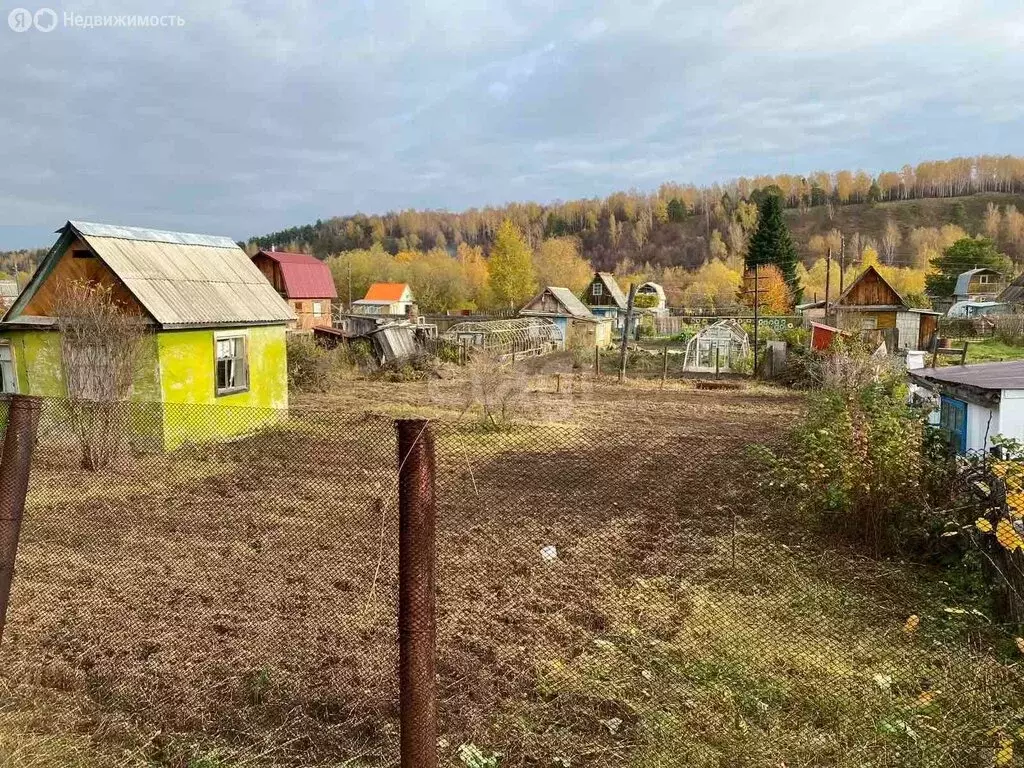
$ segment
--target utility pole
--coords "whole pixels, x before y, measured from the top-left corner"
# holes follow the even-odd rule
[[[347,262],[348,284],[348,311],[352,313],[352,305],[353,301],[352,292],[352,271],[351,254],[348,255]]]
[[[844,288],[845,258],[845,236],[840,231],[840,266],[839,287],[840,295],[842,295]]]
[[[827,323],[830,301],[831,277],[832,249],[830,245],[827,252],[826,265],[825,301],[825,310],[824,314]]]
[[[624,383],[626,376],[626,369],[628,341],[632,325],[633,311],[636,289],[635,283],[631,283],[628,294],[626,316],[622,336],[620,352],[619,379],[619,383]]]
[[[753,372],[753,377],[757,379],[759,328],[759,264],[754,264],[754,327]]]

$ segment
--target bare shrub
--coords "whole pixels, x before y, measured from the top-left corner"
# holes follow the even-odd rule
[[[338,382],[351,375],[354,365],[348,347],[343,345],[330,349],[318,343],[311,334],[289,334],[287,338],[287,367],[289,388],[298,392],[325,392]]]
[[[523,370],[517,370],[509,362],[502,362],[499,357],[481,350],[474,350],[466,366],[467,376],[464,394],[465,411],[477,413],[481,428],[496,431],[504,431],[512,428],[525,414],[528,379]]]
[[[993,325],[993,335],[997,340],[1010,345],[1024,345],[1024,315],[1005,315],[991,318]]]
[[[117,454],[126,431],[127,409],[119,404],[131,395],[135,373],[140,363],[149,329],[146,320],[116,299],[111,289],[86,280],[63,282],[57,293],[53,312],[60,332],[62,357],[70,417],[82,454],[82,468],[95,471],[107,466]]]

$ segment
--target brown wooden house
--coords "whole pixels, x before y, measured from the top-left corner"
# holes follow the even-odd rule
[[[874,266],[869,266],[840,296],[831,309],[836,319],[835,324],[839,329],[865,332],[878,331],[878,336],[894,340],[894,348],[908,350],[927,349],[936,330],[940,313],[912,307],[885,279]]]
[[[587,287],[582,297],[582,302],[595,316],[611,320],[614,329],[622,330],[627,309],[627,297],[617,283],[613,274],[606,272],[596,272]]]
[[[332,327],[333,305],[337,298],[337,293],[329,267],[322,261],[308,254],[273,251],[260,251],[251,259],[277,291],[290,305],[297,318],[292,327],[307,330],[317,327]]]

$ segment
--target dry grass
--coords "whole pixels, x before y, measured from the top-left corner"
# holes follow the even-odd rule
[[[874,565],[774,531],[771,514],[748,490],[745,444],[775,436],[801,404],[791,395],[760,387],[732,392],[698,392],[690,384],[618,386],[581,377],[555,395],[551,371],[539,371],[528,380],[527,423],[508,433],[484,434],[464,411],[463,387],[457,380],[395,384],[352,382],[345,390],[302,401],[317,408],[276,429],[237,442],[185,450],[172,457],[136,457],[103,474],[68,476],[63,456],[44,448],[36,467],[0,681],[0,766],[157,765],[197,768],[262,765],[387,765],[395,761],[397,738],[395,674],[396,517],[392,415],[427,415],[438,420],[440,671],[445,761],[466,741],[504,753],[501,765],[923,765],[896,736],[878,736],[881,722],[910,723],[930,740],[921,755],[950,755],[988,719],[1002,716],[1010,705],[969,692],[965,679],[987,674],[984,692],[1020,693],[1016,671],[943,635],[907,638],[898,630],[909,611],[941,610],[915,586],[918,578],[903,565]],[[937,690],[948,739],[902,713],[925,672]],[[888,693],[871,680],[876,672],[894,677]],[[539,550],[556,545],[559,559],[545,563]]]

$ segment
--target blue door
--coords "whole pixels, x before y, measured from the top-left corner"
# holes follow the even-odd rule
[[[939,425],[942,432],[946,435],[950,445],[959,455],[967,452],[967,403],[944,395],[940,399],[940,418]]]

